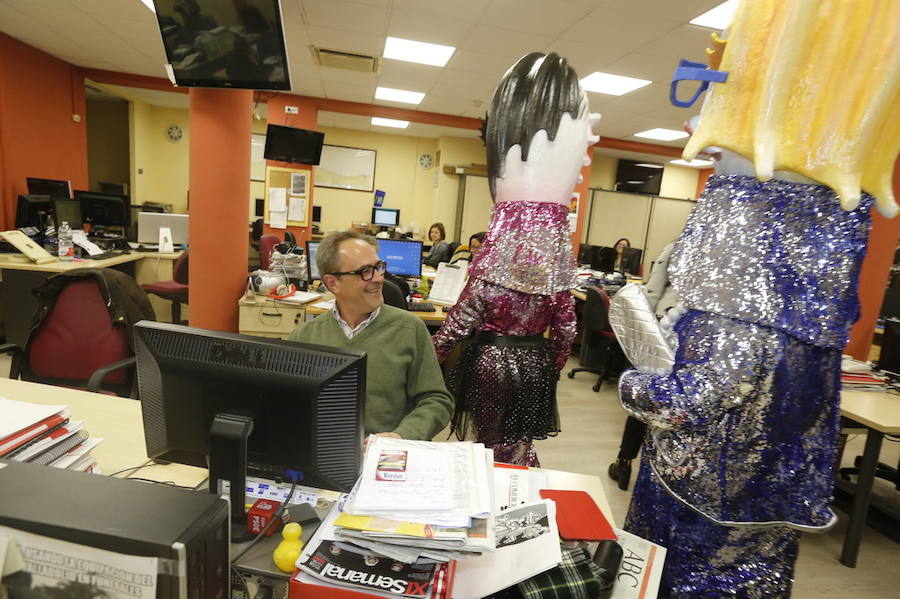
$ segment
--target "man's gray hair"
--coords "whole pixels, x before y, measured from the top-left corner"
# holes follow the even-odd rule
[[[320,276],[324,281],[324,276],[329,273],[338,272],[340,268],[339,246],[345,241],[352,240],[360,240],[370,244],[377,252],[378,246],[377,241],[372,237],[358,232],[354,230],[345,230],[328,234],[322,240],[319,245],[316,255],[316,261],[319,271]]]

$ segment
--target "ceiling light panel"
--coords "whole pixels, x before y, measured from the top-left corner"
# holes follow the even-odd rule
[[[599,72],[594,72],[580,80],[581,87],[587,91],[605,94],[609,95],[620,96],[650,84],[652,81]]]
[[[713,166],[714,162],[709,160],[695,159],[691,161],[686,161],[682,159],[668,161],[672,164],[683,166],[693,167],[697,167],[699,168]]]
[[[633,134],[636,137],[647,138],[662,141],[671,141],[688,137],[688,132],[662,128],[655,128]]]
[[[691,24],[718,30],[722,30],[730,26],[737,8],[738,0],[728,0],[713,8],[690,21]]]
[[[372,117],[371,122],[372,125],[396,128],[407,128],[411,122],[400,120],[390,119],[378,117]]]
[[[456,47],[446,46],[392,37],[388,37],[384,48],[383,57],[398,60],[441,67],[445,66],[455,51]]]
[[[411,104],[417,105],[421,103],[425,96],[425,93],[418,92],[384,87],[376,87],[375,95],[375,99]]]

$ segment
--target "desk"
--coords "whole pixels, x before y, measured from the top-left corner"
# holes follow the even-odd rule
[[[441,306],[435,304],[435,310],[430,312],[418,311],[411,311],[411,313],[419,317],[428,325],[440,326],[447,317],[447,313],[443,311]],[[314,303],[307,305],[306,314],[310,316],[315,316],[327,312],[331,308],[321,308]]]
[[[881,392],[861,391],[843,391],[841,395],[841,415],[865,426],[867,430],[866,442],[853,502],[840,560],[845,566],[852,567],[856,566],[860,542],[865,525],[874,481],[874,476],[884,433],[895,434],[900,433],[900,396]]]

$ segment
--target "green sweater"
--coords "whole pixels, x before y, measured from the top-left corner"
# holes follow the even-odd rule
[[[351,340],[346,337],[330,311],[296,328],[289,336],[289,340],[367,352],[365,427],[367,433],[394,432],[406,439],[429,440],[446,426],[454,408],[454,399],[446,388],[430,336],[423,321],[409,312],[383,304],[377,318]]]

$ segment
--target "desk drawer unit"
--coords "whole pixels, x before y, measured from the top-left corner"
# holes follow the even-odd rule
[[[239,333],[272,338],[286,339],[296,326],[304,322],[305,309],[303,305],[290,304],[269,299],[257,299],[256,303],[246,303],[242,300],[239,305]]]

